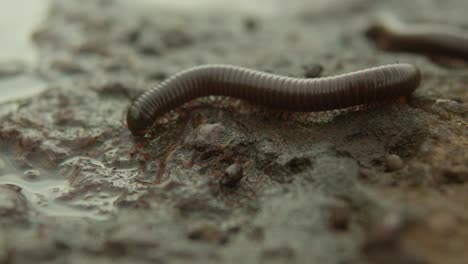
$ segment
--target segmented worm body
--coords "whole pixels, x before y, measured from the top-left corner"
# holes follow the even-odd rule
[[[191,68],[175,74],[137,98],[130,107],[127,114],[127,123],[130,130],[135,135],[151,126],[157,118],[188,101],[200,97],[214,95],[226,96],[243,99],[253,103],[287,111],[304,112],[331,110],[386,101],[409,95],[416,89],[420,81],[420,71],[416,66],[409,64],[392,64],[368,69],[332,77],[310,79],[287,77],[230,65],[204,65]]]
[[[402,23],[394,16],[387,14],[382,14],[376,20],[367,30],[366,35],[375,41],[380,48],[388,50],[405,51],[423,54],[443,56],[462,59],[468,61],[468,31],[461,30],[438,25],[406,25]]]

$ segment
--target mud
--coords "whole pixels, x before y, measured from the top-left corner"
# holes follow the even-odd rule
[[[421,3],[365,1],[297,1],[286,3],[272,1],[269,5],[262,5],[180,9],[174,6],[101,0],[97,1],[52,1],[48,15],[32,36],[40,54],[36,74],[48,83],[48,89],[39,95],[24,100],[1,104],[0,147],[0,263],[345,263],[463,263],[468,257],[468,219],[466,202],[468,186],[467,117],[468,109],[467,68],[445,68],[420,55],[377,50],[363,34],[374,13],[384,10],[393,12],[407,21],[433,21],[459,27],[467,27],[462,11],[467,5],[462,1],[450,1],[452,5],[431,1]],[[154,127],[144,138],[134,138],[125,126],[125,114],[130,102],[143,91],[179,70],[203,63],[235,64],[291,76],[308,77],[332,75],[398,61],[415,63],[423,73],[423,83],[410,100],[357,111],[297,115],[288,118],[235,100],[200,100],[176,110],[171,121]]]

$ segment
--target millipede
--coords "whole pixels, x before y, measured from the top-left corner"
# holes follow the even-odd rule
[[[348,108],[361,105],[368,105],[391,100],[410,95],[419,85],[421,77],[419,69],[411,64],[400,63],[381,66],[335,76],[309,79],[283,76],[231,65],[202,65],[187,69],[173,75],[137,98],[128,109],[127,118],[127,126],[134,135],[139,135],[154,124],[157,118],[169,112],[175,108],[195,98],[209,96],[225,96],[242,99],[252,103],[290,112],[304,112],[323,111]]]
[[[367,29],[366,32],[367,37],[374,41],[378,47],[385,50],[398,51],[404,51],[429,55],[443,56],[468,61],[468,31],[441,25],[433,24],[419,24],[411,25],[403,23],[394,16],[390,14],[385,13],[377,16]]]

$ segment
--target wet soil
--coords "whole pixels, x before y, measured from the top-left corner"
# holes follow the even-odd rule
[[[40,54],[37,75],[48,82],[48,89],[37,96],[0,106],[9,110],[0,116],[0,263],[409,263],[468,263],[468,217],[466,200],[468,196],[468,68],[443,66],[422,55],[378,50],[365,36],[364,31],[378,11],[390,11],[407,21],[443,23],[456,27],[468,27],[462,11],[468,5],[463,1],[436,2],[381,1],[295,1],[291,3],[274,2],[243,7],[218,5],[209,9],[185,9],[146,3],[133,4],[123,1],[71,1],[52,1],[48,15],[32,36]],[[128,106],[139,94],[179,70],[205,63],[235,64],[290,76],[304,77],[332,75],[393,62],[409,62],[419,66],[423,74],[422,85],[410,99],[359,111],[295,115],[292,119],[242,102],[226,100],[201,100],[178,109],[178,118],[156,127],[143,138],[134,138],[125,126],[125,115]]]

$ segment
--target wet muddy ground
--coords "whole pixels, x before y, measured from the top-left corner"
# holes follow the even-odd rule
[[[346,1],[295,1],[291,3],[261,1],[250,5],[209,5],[199,8],[124,1],[71,1],[53,1],[47,16],[31,36],[40,55],[34,73],[48,84],[48,89],[39,95],[0,104],[0,263],[409,263],[468,263],[468,128],[468,68],[456,62],[440,63],[422,55],[378,50],[363,34],[375,14],[382,11],[392,12],[406,21],[439,23],[467,29],[468,23],[462,11],[468,6],[464,1],[413,1]],[[290,119],[234,100],[201,100],[178,109],[178,118],[156,128],[144,138],[134,138],[125,126],[125,114],[130,102],[142,92],[177,71],[200,64],[213,63],[235,64],[290,76],[307,77],[321,67],[323,77],[394,62],[406,62],[418,65],[423,73],[422,84],[410,100],[359,111],[297,115]]]

